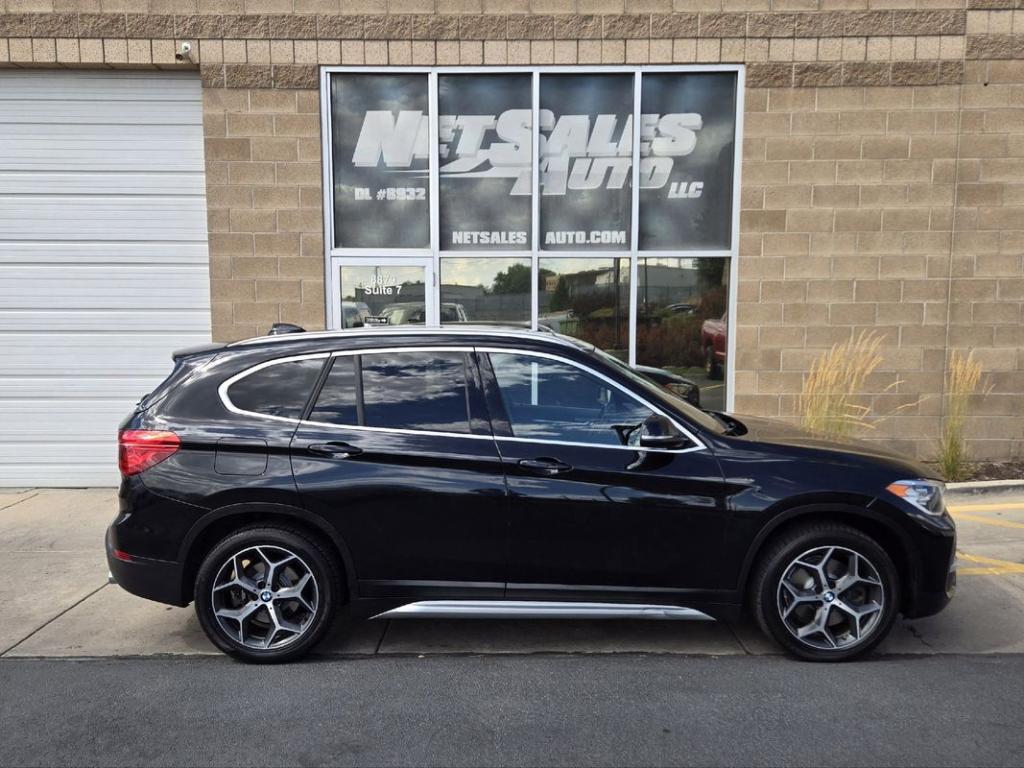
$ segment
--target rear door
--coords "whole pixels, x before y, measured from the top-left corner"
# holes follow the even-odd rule
[[[503,595],[506,565],[507,510],[505,485],[500,460],[490,429],[472,349],[459,347],[410,348],[335,353],[318,396],[292,439],[292,464],[296,483],[307,507],[328,519],[342,535],[353,557],[361,595],[423,599],[433,596],[497,597]]]

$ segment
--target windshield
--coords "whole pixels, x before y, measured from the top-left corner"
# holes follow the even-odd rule
[[[638,373],[627,364],[612,355],[589,344],[585,344],[573,338],[575,343],[595,356],[614,365],[648,393],[657,399],[667,401],[674,407],[681,412],[691,421],[716,434],[723,434],[726,430],[725,426],[718,420],[706,412],[697,408],[671,391],[659,386],[644,376]]]

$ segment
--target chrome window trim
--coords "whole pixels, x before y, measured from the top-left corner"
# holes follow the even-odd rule
[[[704,443],[690,430],[685,427],[675,418],[625,386],[585,364],[556,354],[512,348],[492,347],[483,347],[478,346],[475,351],[484,353],[517,354],[555,360],[577,368],[596,377],[619,390],[651,411],[668,419],[673,425],[678,430],[692,442],[692,446],[681,449],[644,448],[639,446],[622,446],[536,438],[495,436],[495,440],[528,443],[540,443],[586,447],[591,448],[596,447],[630,451],[632,452],[647,451],[678,454],[707,449]]]
[[[261,362],[225,380],[218,388],[218,394],[223,404],[230,412],[251,417],[320,428],[398,434],[448,437],[593,448],[646,452],[680,454],[707,449],[705,444],[691,430],[680,424],[678,420],[625,386],[583,363],[555,354],[512,347],[499,347],[441,345],[433,346],[373,347],[296,355]],[[533,438],[510,437],[438,431],[337,424],[269,415],[238,408],[230,399],[228,392],[231,385],[247,376],[274,365],[308,359],[321,359],[351,356],[359,354],[380,354],[390,352],[398,353],[415,352],[469,352],[518,354],[558,361],[580,369],[614,387],[652,411],[668,419],[694,445],[680,449],[646,448],[638,446],[613,445]]]

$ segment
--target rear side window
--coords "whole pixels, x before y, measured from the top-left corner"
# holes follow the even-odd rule
[[[310,417],[312,421],[341,425],[462,433],[471,433],[470,425],[465,354],[457,352],[386,352],[336,358]]]
[[[324,363],[323,358],[313,358],[272,364],[244,376],[230,385],[227,391],[228,400],[238,409],[263,415],[299,419]]]

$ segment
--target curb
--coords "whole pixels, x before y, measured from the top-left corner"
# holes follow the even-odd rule
[[[985,496],[1016,493],[1024,493],[1024,479],[1019,480],[1003,480],[947,483],[946,488],[947,492],[953,495],[978,496]]]

